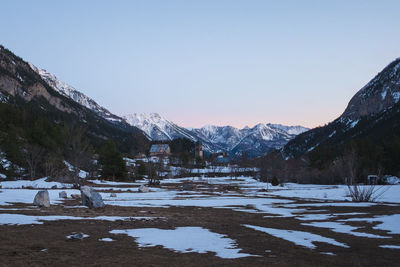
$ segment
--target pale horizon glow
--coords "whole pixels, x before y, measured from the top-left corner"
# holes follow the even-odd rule
[[[201,127],[205,125],[229,125],[240,128],[247,126],[251,127],[259,123],[272,123],[313,127],[324,125],[341,115],[353,95],[372,79],[381,70],[400,55],[400,20],[398,16],[400,1],[390,0],[377,1],[371,0],[330,1],[298,0],[276,1],[260,0],[238,1],[234,0],[170,1],[155,0],[137,1],[120,0],[112,1],[97,1],[3,0],[2,5],[0,43],[25,60],[56,75],[59,79],[71,85],[114,113],[121,116],[133,113],[158,113],[163,117],[185,127]]]

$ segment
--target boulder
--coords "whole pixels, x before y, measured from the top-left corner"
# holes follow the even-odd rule
[[[50,207],[50,203],[49,194],[47,190],[42,190],[37,193],[34,199],[33,204],[40,207]]]
[[[59,198],[67,198],[67,193],[65,191],[61,191],[60,193],[59,191]]]
[[[99,193],[94,191],[93,188],[92,188],[88,186],[82,186],[80,190],[81,190],[81,192],[82,204],[90,208],[97,208],[104,207],[105,205],[100,194]]]
[[[117,197],[116,193],[112,193],[111,192],[110,197]]]
[[[186,183],[184,185],[183,183],[182,190],[185,191],[191,191],[195,189],[195,185],[194,184]]]
[[[141,185],[138,190],[138,192],[145,193],[149,192],[149,188],[147,186],[143,185]]]
[[[80,197],[80,195],[78,194],[71,194],[71,198],[75,199],[79,199]]]

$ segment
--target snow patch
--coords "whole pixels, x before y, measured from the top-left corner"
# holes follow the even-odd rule
[[[231,259],[244,257],[255,256],[250,254],[240,253],[240,249],[238,249],[235,241],[221,234],[215,233],[200,227],[179,227],[173,230],[169,230],[153,228],[132,229],[120,230],[113,230],[109,233],[116,234],[124,234],[136,238],[136,241],[140,247],[153,247],[159,245],[176,252],[187,253],[193,252],[200,253],[214,252],[219,258]]]
[[[110,238],[103,238],[99,239],[99,241],[106,242],[111,242],[116,241],[114,239]]]
[[[136,217],[131,217],[109,216],[87,217],[62,216],[57,215],[53,216],[37,216],[18,214],[12,214],[0,213],[0,225],[20,225],[39,224],[43,224],[44,221],[48,221],[69,220],[101,220],[108,221],[129,220]]]
[[[31,187],[37,189],[47,189],[55,187],[56,188],[72,188],[73,186],[74,185],[70,184],[55,182],[47,182],[47,177],[31,181],[29,180],[6,181],[0,183],[1,184],[3,189],[14,189],[26,187]]]
[[[373,218],[357,218],[342,220],[343,221],[359,221],[372,222],[370,223],[377,222],[381,222],[372,228],[375,229],[380,230],[387,231],[392,234],[400,234],[400,214],[393,214],[395,215],[391,215],[377,216]]]
[[[258,231],[266,233],[275,237],[283,239],[293,243],[300,246],[306,247],[311,249],[315,249],[316,247],[312,242],[318,242],[327,243],[336,246],[347,248],[350,247],[345,244],[341,243],[331,238],[324,237],[319,235],[301,231],[287,230],[278,229],[261,227],[257,226],[249,225],[243,225],[246,227]]]
[[[400,245],[381,245],[380,247],[382,248],[395,249],[400,249]]]
[[[358,227],[356,227],[348,225],[338,222],[314,222],[310,223],[303,223],[302,225],[317,227],[322,228],[326,228],[330,229],[335,232],[339,233],[343,233],[351,235],[360,237],[373,238],[391,238],[389,237],[381,236],[367,233],[357,232],[353,231],[358,229]]]

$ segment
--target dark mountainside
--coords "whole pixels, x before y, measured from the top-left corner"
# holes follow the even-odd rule
[[[343,178],[354,172],[357,179],[363,182],[368,174],[385,174],[400,175],[400,58],[391,63],[364,87],[351,99],[347,108],[339,118],[325,126],[316,128],[299,135],[288,143],[280,152],[271,153],[267,158],[271,161],[281,161],[286,160],[275,165],[285,166],[284,171],[279,171],[273,167],[269,167],[269,172],[279,176],[284,176],[302,180],[306,179],[310,182],[343,182]]]
[[[392,108],[399,102],[400,96],[400,58],[391,63],[370,82],[357,93],[350,101],[347,108],[339,118],[325,126],[316,128],[299,135],[287,144],[283,150],[285,156],[292,157],[296,157],[307,153],[324,144],[339,145],[347,140],[360,136],[369,137],[374,139],[378,132],[372,129],[380,124],[380,117],[394,117]],[[389,131],[379,135],[390,134],[391,129],[385,129]],[[396,120],[393,118],[393,126],[396,127]],[[391,115],[385,115],[388,111]]]
[[[120,152],[133,155],[137,153],[146,151],[149,145],[149,141],[140,130],[122,121],[111,122],[98,115],[93,111],[56,91],[31,68],[29,64],[0,45],[0,159],[7,163],[0,166],[0,167],[7,170],[0,170],[8,176],[23,175],[31,178],[54,174],[52,172],[59,172],[64,167],[63,160],[80,165],[79,167],[88,170],[90,164],[83,164],[95,155],[101,152],[101,147],[108,142],[114,143]],[[86,156],[86,160],[78,160],[78,158]]]

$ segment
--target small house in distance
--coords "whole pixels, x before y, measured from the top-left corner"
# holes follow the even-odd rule
[[[165,157],[170,156],[171,152],[170,148],[168,144],[153,144],[150,149],[150,156]]]

